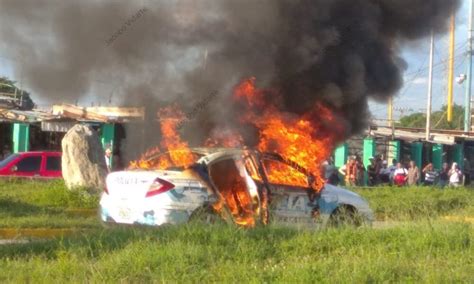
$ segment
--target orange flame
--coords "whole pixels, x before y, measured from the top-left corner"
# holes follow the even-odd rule
[[[172,107],[167,107],[159,111],[159,116],[161,120],[161,131],[164,137],[162,141],[161,146],[169,151],[170,151],[170,158],[172,162],[175,166],[179,166],[184,167],[191,165],[196,160],[196,156],[192,153],[189,147],[187,142],[182,141],[177,129],[179,125],[187,116],[179,109],[175,106]]]
[[[337,131],[328,131],[327,127],[339,127],[331,111],[322,105],[316,105],[313,113],[309,113],[302,118],[297,117],[291,114],[282,112],[270,103],[262,110],[254,107],[263,105],[263,96],[264,90],[260,90],[255,87],[255,78],[249,78],[237,86],[234,93],[234,98],[241,101],[244,97],[247,105],[246,113],[242,117],[244,122],[253,124],[259,129],[260,137],[258,147],[259,151],[277,153],[284,158],[297,164],[309,171],[314,177],[314,181],[310,186],[317,191],[321,190],[324,185],[324,180],[322,172],[322,164],[332,153],[337,137],[334,133],[341,133]],[[266,171],[270,181],[278,184],[308,186],[305,174],[291,167],[287,167],[275,163],[267,165]],[[315,115],[317,119],[309,119]]]
[[[235,148],[240,148],[244,146],[244,142],[243,138],[239,133],[235,131],[230,129],[226,129],[226,130],[221,131],[213,135],[205,141],[204,146],[207,147],[214,147]]]
[[[161,132],[163,136],[161,147],[167,150],[167,153],[159,156],[160,148],[158,147],[153,148],[143,155],[140,160],[131,162],[129,168],[136,169],[136,168],[145,169],[166,169],[173,166],[178,167],[186,167],[194,163],[197,158],[190,149],[187,142],[182,141],[177,129],[181,123],[186,117],[184,113],[176,106],[170,106],[159,110],[158,115],[160,122]],[[153,158],[153,156],[158,156],[157,158]]]
[[[130,162],[129,169],[165,169],[171,167],[172,163],[169,158],[165,155],[160,155],[161,152],[159,147],[155,147],[150,149],[141,156],[139,160]]]
[[[256,88],[255,83],[256,79],[255,77],[251,77],[245,80],[244,80],[235,88],[234,93],[234,97],[241,100],[245,99],[248,106],[252,107],[257,106],[261,107],[265,105],[265,103],[262,91]]]

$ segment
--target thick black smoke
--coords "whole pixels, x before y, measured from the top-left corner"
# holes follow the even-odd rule
[[[194,141],[200,140],[222,123],[231,123],[232,106],[228,100],[232,87],[242,79],[255,75],[259,86],[278,90],[283,97],[280,108],[288,113],[301,114],[313,108],[317,101],[330,105],[343,115],[349,126],[347,135],[361,131],[367,120],[367,102],[369,98],[384,101],[400,89],[405,62],[399,57],[400,44],[425,37],[433,30],[438,33],[445,31],[450,13],[459,7],[460,0],[206,0],[158,1],[98,0],[66,1],[60,0],[0,0],[0,53],[15,60],[15,72],[25,80],[33,93],[54,102],[62,101],[71,102],[90,94],[124,104],[146,105],[153,113],[156,106],[164,103],[177,102],[188,109],[216,90],[221,94],[198,114],[192,116],[198,120],[182,129],[192,129]],[[110,85],[110,91],[97,93],[98,86]],[[150,140],[157,132],[147,130]]]

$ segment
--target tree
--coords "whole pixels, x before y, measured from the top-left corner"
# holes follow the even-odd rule
[[[464,121],[464,107],[456,104],[454,104],[453,109],[453,117],[452,122],[447,122],[447,106],[445,105],[438,111],[432,112],[431,117],[431,125],[432,129],[458,130],[462,130]],[[413,113],[413,114],[406,116],[401,117],[399,122],[395,125],[403,127],[422,128],[426,127],[426,113]]]
[[[31,98],[29,93],[16,87],[16,82],[13,81],[5,77],[0,77],[0,107],[7,108],[11,108],[25,110],[29,110],[33,109],[34,105],[35,105]]]

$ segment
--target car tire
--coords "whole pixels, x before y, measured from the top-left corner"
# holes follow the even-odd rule
[[[214,224],[221,224],[225,223],[221,216],[210,206],[204,206],[195,210],[191,215],[188,222],[193,223]]]
[[[342,205],[335,209],[329,218],[328,223],[329,227],[359,227],[363,224],[361,216],[357,212],[357,211],[354,207],[346,205]]]

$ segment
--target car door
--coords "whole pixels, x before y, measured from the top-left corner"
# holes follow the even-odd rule
[[[26,155],[21,157],[15,164],[11,166],[10,170],[13,176],[22,177],[40,177],[41,166],[42,162],[42,154],[32,154],[30,155]]]
[[[248,172],[247,166],[250,165],[250,161],[247,159],[248,155],[245,151],[234,151],[230,151],[220,152],[203,157],[199,162],[204,162],[207,167],[208,177],[213,187],[219,196],[219,201],[213,205],[216,208],[225,208],[233,219],[235,223],[245,226],[253,226],[259,222],[261,218],[260,213],[260,205],[259,190],[252,174]]]
[[[270,194],[269,208],[271,221],[275,223],[314,223],[313,213],[314,203],[309,199],[308,190],[311,190],[308,181],[306,174],[292,166],[282,161],[266,157],[261,157],[261,163],[269,184]]]
[[[41,172],[41,176],[43,177],[50,178],[57,178],[62,177],[61,158],[62,157],[58,154],[49,153],[44,155],[44,166]]]

